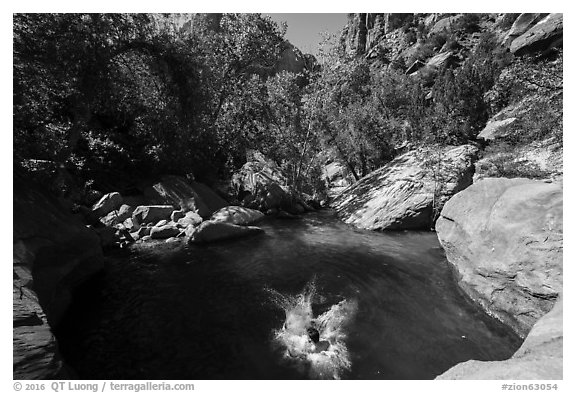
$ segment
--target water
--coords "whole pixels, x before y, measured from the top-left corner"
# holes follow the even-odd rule
[[[414,232],[379,233],[354,229],[333,218],[329,212],[308,215],[302,220],[272,220],[262,223],[266,235],[204,246],[158,243],[153,247],[146,247],[128,257],[110,260],[105,271],[82,289],[62,326],[56,333],[65,357],[81,378],[100,379],[300,379],[314,378],[371,379],[431,379],[457,363],[471,359],[498,360],[510,357],[522,342],[511,330],[486,315],[460,292],[434,233]],[[321,340],[330,345],[323,351],[314,353],[304,329],[312,324],[318,328]]]

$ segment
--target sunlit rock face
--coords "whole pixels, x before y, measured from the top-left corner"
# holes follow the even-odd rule
[[[380,230],[389,229],[393,230],[404,229],[428,229],[433,224],[434,214],[455,193],[472,184],[473,165],[478,149],[471,145],[452,147],[426,148],[408,152],[398,157],[386,165],[363,178],[342,192],[331,204],[343,221],[363,229]]]
[[[523,34],[513,40],[510,46],[510,51],[518,56],[524,55],[547,50],[553,47],[562,46],[563,34],[563,14],[556,13],[549,15],[540,21]]]
[[[460,287],[489,313],[513,328],[520,336],[525,337],[536,321],[551,309],[563,286],[562,272],[563,240],[563,196],[561,184],[524,179],[487,178],[479,181],[447,201],[436,224],[437,233],[448,260],[457,269]]]

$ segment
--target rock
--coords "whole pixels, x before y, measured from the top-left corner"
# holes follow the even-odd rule
[[[175,208],[169,205],[153,205],[151,206],[138,206],[134,211],[132,215],[132,219],[135,224],[140,225],[151,223],[152,224],[156,224],[158,221],[170,219],[171,214]]]
[[[294,204],[298,199],[295,192],[288,185],[287,179],[277,165],[272,161],[266,159],[260,155],[255,155],[253,160],[249,161],[243,165],[239,172],[235,173],[232,178],[232,187],[235,191],[237,199],[241,202],[242,206],[262,211],[264,212],[273,208],[280,208],[289,211],[294,210]]]
[[[170,220],[174,222],[178,222],[178,220],[184,217],[185,217],[186,213],[182,210],[176,210],[174,211],[173,211],[170,217]]]
[[[506,136],[507,134],[506,130],[509,125],[513,123],[518,119],[514,117],[501,120],[497,120],[489,121],[484,128],[478,135],[477,138],[487,140],[492,140]]]
[[[332,186],[342,187],[346,187],[355,182],[353,178],[346,167],[337,161],[332,161],[323,166],[323,174],[324,180],[327,184],[328,188]]]
[[[13,378],[18,379],[61,379],[63,366],[51,329],[58,326],[71,301],[72,293],[76,287],[97,272],[103,267],[103,255],[98,236],[93,230],[89,229],[72,213],[62,208],[55,196],[15,169],[13,180],[13,365]]]
[[[95,190],[88,190],[84,198],[84,203],[88,206],[92,206],[98,201],[102,198],[103,195],[102,192]]]
[[[124,203],[120,208],[109,213],[104,217],[100,221],[106,225],[111,226],[124,222],[127,218],[131,218],[134,208]]]
[[[407,69],[405,73],[408,75],[412,74],[416,72],[420,69],[425,66],[425,63],[419,60],[415,60]]]
[[[545,16],[545,14],[537,13],[521,13],[514,22],[504,39],[502,43],[503,46],[507,47],[517,38],[523,34],[532,27]]]
[[[510,51],[517,56],[544,51],[556,46],[561,45],[563,38],[563,14],[559,13],[551,13],[519,37],[513,40],[510,46]]]
[[[256,235],[264,232],[261,228],[252,226],[242,226],[224,222],[206,221],[192,231],[187,230],[187,235],[190,243],[199,243],[210,242],[228,239],[237,238]]]
[[[180,233],[180,230],[174,225],[165,225],[161,226],[157,226],[152,228],[150,232],[150,237],[153,239],[163,239],[171,237],[176,236]]]
[[[160,220],[159,222],[154,225],[154,227],[160,227],[165,225],[168,224],[168,220],[164,219],[165,220]]]
[[[453,29],[453,28],[458,22],[464,18],[464,14],[459,14],[459,15],[448,17],[438,20],[430,30],[428,34],[429,37],[434,34],[439,34],[445,31],[450,33]]]
[[[133,235],[133,236],[135,235],[139,237],[137,238],[142,238],[145,236],[146,236],[150,235],[151,229],[150,227],[140,227]]]
[[[219,210],[212,215],[211,221],[226,222],[238,225],[242,225],[246,226],[261,220],[265,217],[264,213],[257,210],[247,208],[238,206],[229,206]]]
[[[477,302],[489,313],[513,328],[523,338],[537,320],[550,310],[562,288],[563,227],[562,188],[559,184],[522,179],[487,178],[479,181],[453,197],[446,203],[436,224],[436,230],[441,244],[445,250],[448,260],[459,273],[459,284],[470,297]]]
[[[186,226],[196,226],[200,224],[203,220],[202,219],[197,213],[193,212],[187,212],[184,217],[178,220],[178,224],[180,224]]]
[[[149,235],[144,235],[146,236],[142,236],[140,239],[140,241],[145,242],[151,239],[151,236]]]
[[[473,165],[478,149],[470,145],[438,148],[438,150],[423,149],[410,151],[398,157],[383,167],[373,172],[346,189],[334,199],[332,206],[343,221],[361,228],[374,230],[393,229],[428,229],[433,224],[434,210],[440,211],[441,207],[452,195],[472,184]]]
[[[509,360],[499,361],[482,361],[472,360],[458,364],[436,378],[443,380],[453,380],[457,379],[478,380],[563,380],[563,310],[562,299],[559,299],[552,310],[536,322],[520,349]]]
[[[134,232],[138,230],[141,227],[134,225],[134,224],[131,217],[125,220],[122,225],[123,225],[125,229],[126,229],[130,232]]]
[[[447,66],[453,57],[453,53],[451,51],[447,51],[449,52],[440,53],[434,56],[427,61],[426,66],[427,67],[431,67],[437,69],[439,69]]]
[[[113,192],[103,196],[92,208],[92,212],[99,217],[103,217],[114,210],[116,210],[123,204],[123,199],[121,195],[117,192]]]
[[[157,204],[172,205],[176,207],[176,210],[193,211],[197,212],[202,218],[207,218],[215,211],[229,204],[208,187],[201,183],[188,180],[178,176],[164,176],[161,181],[144,190],[144,194],[152,203]]]

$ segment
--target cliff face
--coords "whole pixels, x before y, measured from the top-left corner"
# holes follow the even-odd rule
[[[508,48],[517,55],[521,55],[544,51],[562,45],[562,14],[529,13],[521,14],[456,14],[424,13],[414,14],[398,13],[394,14],[384,13],[360,13],[348,15],[348,23],[343,29],[340,42],[346,54],[353,56],[364,56],[375,60],[379,58],[386,64],[401,58],[406,58],[421,46],[426,39],[444,32],[455,33],[458,41],[465,49],[470,49],[477,43],[481,33],[487,31],[495,33],[503,47]],[[443,52],[445,48],[438,47],[436,53]]]

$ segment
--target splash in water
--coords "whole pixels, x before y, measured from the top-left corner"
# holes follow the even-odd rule
[[[346,336],[345,327],[357,311],[357,301],[343,300],[333,306],[326,312],[314,318],[312,308],[313,300],[317,298],[315,280],[311,280],[306,286],[302,292],[295,296],[282,294],[273,289],[268,289],[273,303],[285,311],[286,317],[283,327],[274,331],[274,341],[283,351],[284,358],[293,363],[303,371],[307,368],[310,377],[316,379],[340,379],[343,372],[352,368],[347,347],[345,343]],[[319,332],[319,342],[315,343],[310,339],[307,330],[312,327]]]

